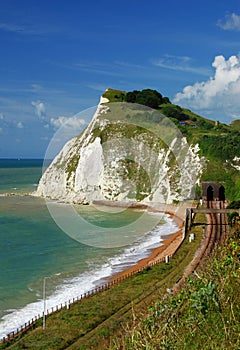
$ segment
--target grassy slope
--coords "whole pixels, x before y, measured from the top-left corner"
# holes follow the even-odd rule
[[[240,228],[220,246],[210,260],[199,273],[190,278],[184,289],[176,296],[169,296],[164,300],[159,300],[149,308],[142,318],[140,322],[136,322],[134,326],[126,332],[122,339],[116,339],[116,345],[115,349],[120,349],[119,344],[124,349],[149,349],[153,350],[158,349],[198,349],[213,350],[217,349],[228,350],[240,348],[240,298],[239,293],[240,281]]]
[[[231,127],[239,131],[240,131],[240,120],[236,120],[232,121],[230,125],[231,125]]]

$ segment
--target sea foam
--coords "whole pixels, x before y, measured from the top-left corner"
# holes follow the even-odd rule
[[[153,248],[160,246],[164,236],[176,232],[178,228],[172,219],[161,213],[148,213],[151,215],[158,215],[163,217],[166,221],[162,226],[157,226],[150,232],[146,234],[129,247],[123,248],[121,253],[110,258],[99,268],[94,267],[76,277],[63,280],[63,283],[57,287],[55,291],[46,300],[46,310],[50,310],[61,304],[78,297],[102,284],[105,279],[114,274],[134,265],[141,259],[148,256]],[[14,310],[7,310],[9,313],[2,317],[0,324],[0,338],[7,336],[7,334],[15,330],[39,314],[42,316],[44,306],[43,299],[39,299],[38,301],[31,303],[20,309]],[[47,285],[47,278],[46,280],[46,287]]]

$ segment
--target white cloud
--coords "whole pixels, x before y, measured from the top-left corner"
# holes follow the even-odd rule
[[[227,14],[224,19],[225,20],[219,20],[217,23],[217,25],[221,28],[225,30],[235,30],[240,31],[240,16],[234,13],[230,13],[232,14]]]
[[[22,122],[20,122],[22,121],[18,122],[16,126],[18,127],[16,128],[22,129],[24,127]]]
[[[43,120],[45,119],[46,113],[46,109],[44,103],[40,101],[32,101],[31,103],[34,108],[35,106],[35,112],[38,117]]]
[[[164,56],[152,62],[155,66],[166,69],[170,69],[172,70],[186,72],[205,75],[209,75],[210,73],[209,69],[207,69],[203,67],[194,67],[192,64],[192,60],[189,56],[185,56],[164,55]]]
[[[66,129],[76,129],[76,130],[80,127],[87,124],[87,122],[83,119],[76,117],[78,116],[68,117],[60,116],[57,118],[51,118],[50,121],[51,125],[55,128],[57,129],[62,127]]]
[[[11,129],[16,128],[20,129],[24,128],[24,125],[22,121],[11,120],[7,120],[9,119],[5,117],[3,113],[0,113],[0,120],[1,130],[9,128]]]
[[[200,110],[221,110],[222,114],[228,115],[233,117],[237,115],[240,117],[240,56],[232,56],[227,60],[221,55],[215,57],[212,65],[215,70],[214,77],[210,77],[207,81],[200,82],[185,87],[182,92],[177,93],[173,101],[187,107]]]

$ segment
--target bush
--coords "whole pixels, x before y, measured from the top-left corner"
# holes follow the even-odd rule
[[[182,108],[180,106],[171,104],[167,104],[167,105],[161,107],[161,111],[166,117],[171,118],[177,119],[178,121],[189,120],[189,116],[188,116],[184,113]]]
[[[140,90],[142,91],[135,90],[126,93],[125,100],[126,102],[135,103],[141,104],[149,107],[154,109],[158,109],[161,104],[166,103],[170,103],[170,101],[168,97],[163,97],[157,90],[147,89]]]
[[[235,200],[237,201],[232,201],[227,207],[227,209],[240,209],[240,200]]]

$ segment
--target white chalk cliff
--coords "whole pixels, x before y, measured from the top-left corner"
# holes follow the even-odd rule
[[[175,125],[164,117],[159,123],[154,122],[150,123],[146,116],[156,112],[142,106],[139,110],[135,105],[124,103],[110,103],[105,99],[101,98],[98,108],[91,122],[82,134],[68,141],[61,151],[56,157],[41,178],[36,192],[37,196],[75,203],[90,203],[95,200],[123,201],[130,202],[138,201],[149,202],[171,203],[194,197],[194,187],[199,181],[203,168],[203,159],[198,156],[199,149],[198,145],[188,145],[186,140],[180,133]]]

